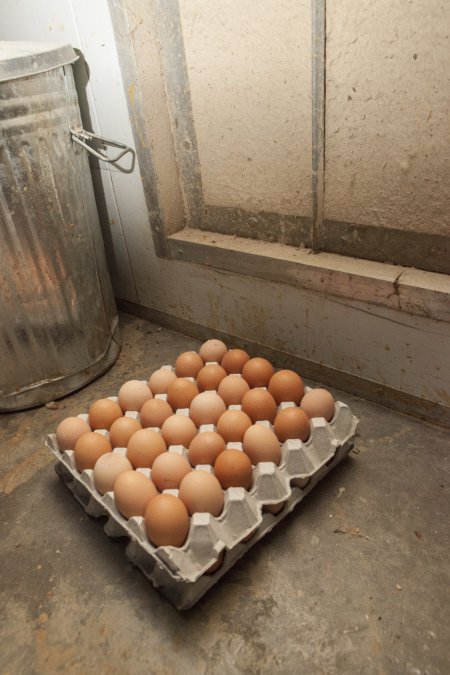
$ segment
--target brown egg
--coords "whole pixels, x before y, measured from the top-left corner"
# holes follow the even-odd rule
[[[216,424],[220,416],[226,409],[225,404],[221,397],[214,392],[210,391],[204,391],[196,396],[193,400],[191,404],[189,413],[191,418],[197,426],[204,424]]]
[[[178,378],[169,385],[167,392],[167,401],[174,410],[184,408],[189,408],[190,405],[193,399],[199,392],[198,386],[186,378]]]
[[[130,411],[139,411],[144,403],[153,397],[151,392],[148,386],[145,382],[137,380],[129,380],[120,387],[118,394],[118,402],[123,412]]]
[[[178,489],[182,480],[192,469],[189,463],[185,457],[175,452],[167,452],[157,458],[154,463],[152,468],[151,475],[152,480],[158,489],[161,491],[168,489]]]
[[[260,420],[267,420],[273,423],[277,413],[277,405],[272,395],[266,390],[261,388],[257,388],[251,390],[245,394],[242,399],[242,410],[249,416],[253,423]]]
[[[153,395],[160,394],[166,394],[169,385],[177,379],[175,372],[167,368],[161,368],[154,372],[149,378],[148,385],[153,394]]]
[[[112,451],[112,447],[108,438],[99,433],[94,432],[90,432],[80,436],[75,445],[74,452],[74,457],[75,465],[78,471],[81,472],[86,469],[93,469],[99,457]]]
[[[242,411],[234,410],[228,410],[222,414],[217,423],[217,431],[224,439],[226,443],[231,442],[242,442],[242,440],[246,430],[252,425],[252,422],[248,415]]]
[[[207,575],[212,575],[222,567],[225,557],[225,550],[222,550],[218,557],[218,559],[203,573]]]
[[[201,464],[206,464],[213,465],[217,457],[225,448],[225,441],[217,432],[201,432],[194,437],[189,446],[188,455],[190,463],[194,466]]]
[[[202,359],[204,363],[209,362],[215,362],[220,363],[222,359],[227,351],[227,347],[222,341],[215,339],[210,339],[202,344],[199,350],[199,354]]]
[[[131,470],[121,473],[114,482],[113,487],[115,503],[118,510],[126,519],[130,518],[134,516],[144,516],[146,508],[151,499],[155,498],[159,494],[153,482],[142,473]]]
[[[272,462],[279,465],[281,458],[281,449],[279,440],[272,430],[260,424],[256,424],[247,429],[243,439],[243,447],[244,451],[249,457],[251,461],[255,465],[260,462]]]
[[[123,416],[122,410],[118,404],[109,399],[99,399],[92,404],[89,410],[89,424],[92,429],[104,429],[109,430],[115,420]]]
[[[217,391],[219,395],[225,402],[226,406],[235,405],[240,405],[244,394],[249,390],[249,386],[245,379],[235,374],[226,376],[220,383]]]
[[[226,449],[217,457],[214,467],[214,472],[216,477],[219,481],[223,489],[227,489],[230,487],[242,487],[249,491],[252,483],[252,465],[248,456],[244,453],[238,450],[232,449]]]
[[[219,364],[212,364],[203,367],[199,372],[197,376],[197,385],[200,392],[210,390],[217,390],[221,381],[226,377],[227,373]]]
[[[140,421],[143,427],[156,427],[161,428],[166,419],[174,413],[168,402],[160,399],[153,399],[144,403],[140,411]]]
[[[189,418],[185,416],[175,414],[166,419],[161,430],[162,435],[168,446],[173,445],[181,445],[188,448],[192,440],[197,433],[197,430],[193,421]]]
[[[221,362],[221,366],[225,369],[228,374],[240,374],[245,364],[250,358],[249,354],[243,350],[235,348],[228,351],[224,356]]]
[[[138,420],[128,416],[124,416],[117,419],[111,426],[109,433],[109,439],[113,448],[118,447],[127,447],[128,441],[134,433],[142,428],[141,424]]]
[[[251,388],[256,387],[263,387],[267,386],[275,371],[271,363],[266,359],[259,357],[254,357],[245,363],[242,371],[242,375],[246,381],[247,381]]]
[[[284,507],[286,503],[286,501],[282,501],[274,504],[266,504],[262,507],[264,512],[268,512],[274,515],[276,515],[281,512]]]
[[[216,477],[204,471],[192,471],[182,479],[179,489],[179,497],[186,507],[190,516],[197,512],[206,512],[216,517],[222,512],[224,504],[224,495],[220,483]]]
[[[309,438],[310,432],[310,425],[309,418],[303,410],[297,407],[289,407],[280,411],[277,415],[274,422],[274,431],[281,443],[288,439],[298,439],[305,441]]]
[[[280,370],[273,375],[269,382],[268,389],[274,398],[277,404],[284,402],[293,402],[299,405],[301,400],[304,395],[304,385],[302,380],[298,374],[291,370]]]
[[[121,473],[128,470],[132,470],[132,465],[126,457],[117,453],[106,453],[98,459],[94,467],[93,476],[96,489],[102,494],[112,491],[115,480]]]
[[[325,420],[330,421],[334,415],[335,411],[335,402],[331,393],[324,389],[319,388],[308,391],[304,396],[301,402],[301,407],[310,418],[315,417],[323,417]]]
[[[164,494],[157,496],[150,501],[145,512],[145,526],[147,535],[151,543],[156,547],[163,546],[168,546],[181,547],[185,542],[189,532],[190,523],[188,513],[186,507],[180,499],[170,494]]]
[[[178,377],[191,377],[196,378],[198,373],[204,364],[199,354],[193,351],[188,351],[179,355],[175,363],[175,372]]]
[[[135,432],[128,441],[127,450],[127,457],[134,468],[152,468],[153,464],[157,457],[166,451],[167,447],[164,439],[161,434],[150,429],[142,429]]]
[[[56,439],[60,450],[64,451],[69,449],[73,450],[77,441],[82,435],[91,431],[89,424],[85,421],[78,417],[67,417],[58,424],[56,431]]]

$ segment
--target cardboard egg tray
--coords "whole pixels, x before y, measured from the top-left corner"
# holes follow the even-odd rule
[[[188,538],[182,547],[155,547],[148,541],[142,517],[133,517],[127,520],[117,510],[112,491],[102,495],[95,488],[92,470],[85,470],[81,473],[76,469],[72,450],[60,451],[54,433],[48,436],[47,445],[56,457],[55,469],[57,473],[88,514],[94,517],[106,516],[105,531],[109,537],[128,537],[126,555],[163,594],[179,609],[187,609],[193,606],[247,551],[289,513],[314,487],[318,482],[342,460],[352,447],[358,421],[346,404],[337,401],[335,415],[329,423],[322,418],[312,418],[311,423],[311,434],[308,441],[288,440],[282,444],[282,458],[279,466],[269,462],[262,462],[253,467],[253,485],[248,492],[243,488],[233,487],[226,490],[224,510],[217,518],[205,512],[192,515]],[[182,446],[170,446],[167,451],[187,455],[187,450]],[[194,470],[213,472],[212,466],[199,464]],[[202,425],[199,431],[215,431],[214,425]],[[243,449],[241,443],[228,443],[227,448]],[[136,469],[151,478],[151,469]],[[114,448],[115,453],[126,454],[126,448]],[[176,413],[187,415],[189,409],[181,409]],[[128,416],[139,417],[138,412],[126,412]],[[295,404],[281,403],[279,410]],[[170,494],[178,495],[178,490],[166,490]],[[80,418],[87,420],[89,415],[79,414]],[[270,427],[270,422],[257,422]],[[97,430],[107,436],[107,430]],[[229,406],[231,410],[241,406]],[[117,397],[108,397],[116,402]],[[165,398],[164,394],[154,398]]]

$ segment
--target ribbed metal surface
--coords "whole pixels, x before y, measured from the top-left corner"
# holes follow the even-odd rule
[[[72,143],[68,125],[80,122],[71,65],[37,75],[0,84],[0,302],[0,410],[23,408],[45,402],[78,388],[106,369],[115,359],[120,348],[115,304],[107,270],[86,151]]]
[[[34,75],[72,63],[78,58],[74,50],[69,44],[62,43],[6,41],[0,40],[0,82]]]

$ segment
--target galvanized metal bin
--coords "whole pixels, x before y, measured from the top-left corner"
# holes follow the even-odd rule
[[[73,140],[71,129],[82,127],[71,65],[77,58],[71,46],[58,44],[1,42],[0,50],[0,411],[28,408],[62,396],[82,386],[106,370],[116,359],[120,349],[118,318],[106,263],[86,150]]]

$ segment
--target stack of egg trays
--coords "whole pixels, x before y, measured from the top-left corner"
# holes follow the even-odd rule
[[[289,513],[314,487],[317,483],[343,459],[352,447],[358,421],[346,404],[338,401],[332,421],[327,422],[322,418],[311,418],[311,436],[305,443],[295,438],[282,443],[282,457],[279,467],[270,462],[261,462],[254,467],[251,491],[238,487],[228,488],[225,492],[225,506],[218,518],[204,512],[192,514],[188,538],[181,548],[169,546],[155,547],[149,542],[142,517],[133,517],[127,520],[117,510],[112,491],[102,495],[95,488],[92,469],[81,472],[76,469],[72,449],[61,452],[54,434],[48,436],[47,445],[56,457],[55,469],[57,473],[88,514],[94,517],[106,516],[105,533],[111,537],[128,537],[126,555],[163,594],[179,609],[190,608],[258,541]],[[182,446],[169,446],[168,451],[187,456],[187,450]],[[214,425],[202,425],[198,431],[215,431]],[[210,465],[198,465],[195,470],[214,471]],[[231,442],[226,447],[243,450],[241,443]],[[136,470],[151,478],[151,469],[141,468]],[[115,448],[114,452],[125,455],[127,448]],[[178,409],[177,414],[189,415],[189,409]],[[128,411],[126,415],[139,419],[139,413]],[[294,405],[294,403],[281,403],[279,410]],[[88,420],[88,414],[79,414],[80,419]],[[178,496],[177,489],[164,491]],[[257,423],[272,427],[267,420]],[[154,398],[167,399],[161,393]],[[240,409],[240,406],[229,406],[229,409]],[[107,430],[97,430],[107,436]],[[117,403],[117,397],[108,397]]]

